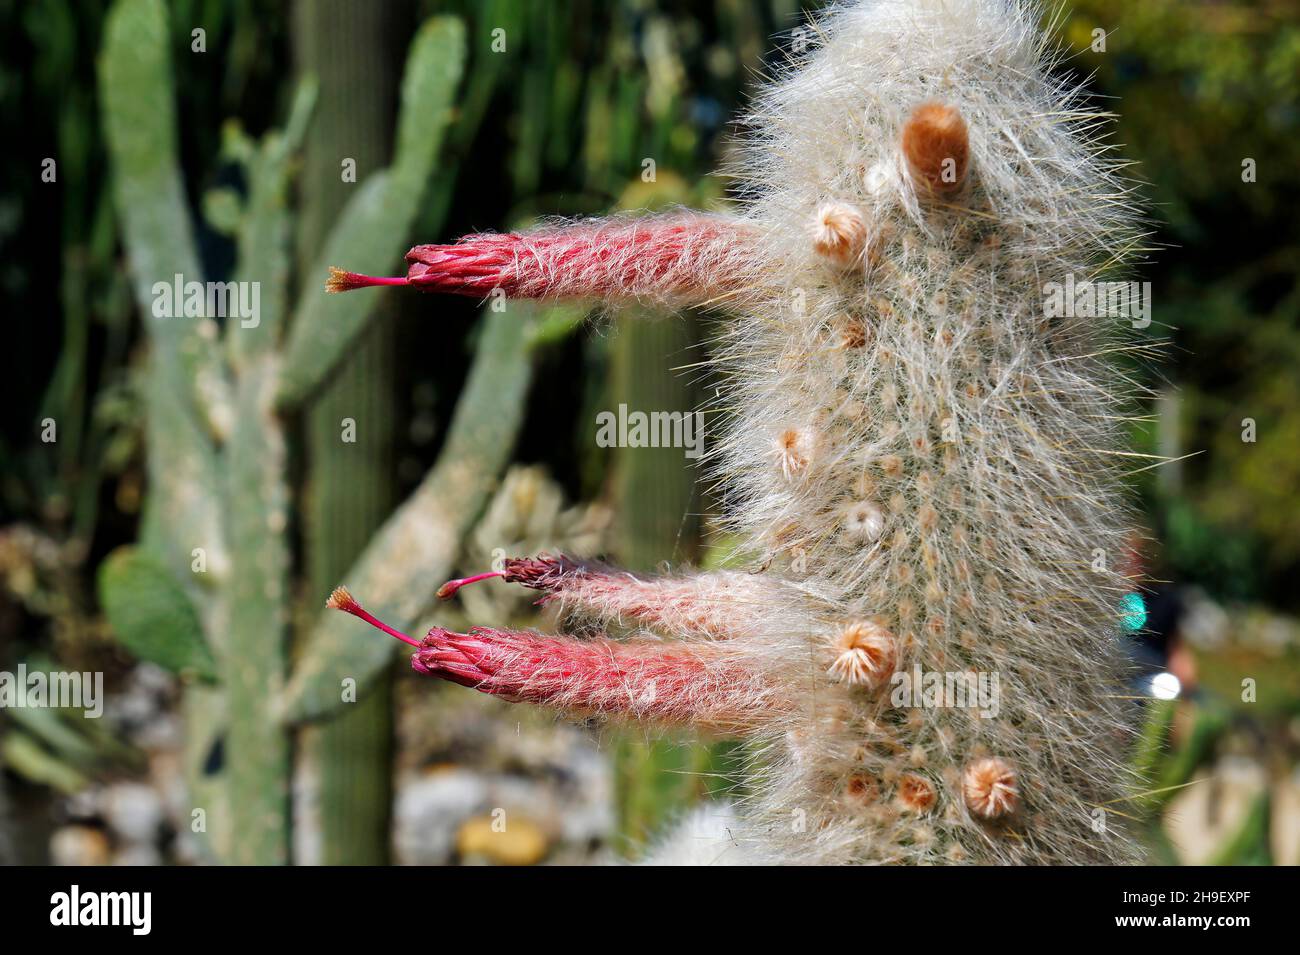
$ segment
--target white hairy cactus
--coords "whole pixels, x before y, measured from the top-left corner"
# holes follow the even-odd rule
[[[1104,118],[1056,75],[1035,5],[1010,0],[871,0],[836,6],[807,30],[809,44],[756,101],[738,163],[740,214],[575,224],[530,235],[473,237],[455,246],[414,248],[408,285],[482,293],[485,281],[510,293],[618,298],[622,288],[653,296],[655,274],[669,277],[665,301],[720,302],[736,311],[715,352],[730,386],[710,464],[726,490],[726,523],[750,543],[754,572],[644,578],[564,558],[515,559],[496,575],[545,591],[591,620],[654,630],[669,642],[432,630],[413,659],[417,669],[494,693],[580,712],[694,723],[752,737],[754,781],[729,832],[749,860],[832,863],[1071,863],[1131,861],[1135,851],[1105,812],[1123,795],[1125,723],[1118,708],[1120,561],[1128,516],[1120,496],[1120,442],[1128,395],[1110,357],[1126,347],[1116,318],[1045,318],[1045,283],[1093,280],[1137,250],[1140,239],[1127,185],[1096,136]],[[394,282],[337,272],[334,288]],[[479,244],[492,252],[465,277],[456,271]],[[986,689],[982,700],[934,695],[940,688]],[[682,242],[681,230],[698,230],[708,242]],[[594,642],[602,663],[583,663]]]

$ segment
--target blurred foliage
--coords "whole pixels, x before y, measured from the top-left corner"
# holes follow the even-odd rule
[[[1180,394],[1173,455],[1201,452],[1178,467],[1179,481],[1163,483],[1158,468],[1143,475],[1148,508],[1164,547],[1169,570],[1221,597],[1261,599],[1293,611],[1300,610],[1300,593],[1289,583],[1300,570],[1300,508],[1294,503],[1300,477],[1300,310],[1300,235],[1294,228],[1300,169],[1300,5],[1291,0],[1225,3],[1214,0],[1080,0],[1070,6],[1063,32],[1075,56],[1068,65],[1079,72],[1094,72],[1096,92],[1115,98],[1119,122],[1116,139],[1146,185],[1159,250],[1141,276],[1153,282],[1154,327],[1172,336],[1174,346],[1166,362],[1146,371],[1149,382],[1170,381]],[[1106,30],[1106,52],[1093,52],[1093,29]],[[1242,181],[1245,161],[1254,160],[1255,182]],[[1242,440],[1247,418],[1255,422],[1254,442]]]
[[[98,568],[98,586],[100,603],[109,625],[128,651],[139,659],[153,662],[180,675],[211,680],[217,678],[215,661],[203,635],[202,624],[190,598],[166,568],[135,547],[125,546],[113,552]]]
[[[1153,283],[1153,336],[1168,335],[1173,343],[1163,361],[1134,370],[1161,398],[1135,433],[1138,450],[1184,460],[1139,474],[1141,499],[1157,545],[1151,575],[1198,586],[1221,602],[1262,602],[1292,613],[1300,612],[1300,592],[1291,584],[1300,567],[1300,377],[1293,373],[1300,355],[1300,234],[1294,229],[1300,162],[1300,5],[1291,0],[1223,3],[1216,0],[1077,0],[1065,14],[1063,33],[1073,55],[1064,68],[1091,74],[1095,92],[1114,98],[1119,121],[1115,136],[1152,206],[1152,239],[1158,248],[1140,275]],[[1296,760],[1289,724],[1300,703],[1300,662],[1294,642],[1281,656],[1251,640],[1257,610],[1236,608],[1225,622],[1223,644],[1196,648],[1200,685],[1190,701],[1150,705],[1136,763],[1145,794],[1132,805],[1148,820],[1156,858],[1171,863],[1181,858],[1156,824],[1185,786],[1201,784],[1231,752],[1245,752],[1268,769],[1276,789]],[[1221,863],[1267,863],[1270,857],[1269,790],[1265,789],[1210,861]],[[1241,702],[1244,678],[1258,683],[1258,702]],[[1105,30],[1105,51],[1094,50],[1096,29]]]

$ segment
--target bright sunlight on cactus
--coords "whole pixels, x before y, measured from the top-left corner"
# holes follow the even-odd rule
[[[454,245],[413,248],[406,278],[381,279],[335,270],[331,291],[388,283],[479,296],[713,303],[734,312],[715,346],[715,362],[731,387],[716,412],[724,426],[711,454],[731,528],[744,535],[753,570],[640,578],[596,563],[546,556],[508,561],[496,577],[539,590],[585,624],[634,634],[584,639],[477,628],[464,635],[436,628],[414,644],[417,671],[509,698],[573,712],[688,725],[753,739],[753,783],[716,861],[1058,863],[1131,861],[1134,849],[1108,817],[1129,782],[1118,755],[1128,732],[1118,703],[1120,562],[1128,515],[1120,494],[1121,432],[1132,396],[1110,359],[1131,346],[1117,320],[1046,315],[1046,284],[1091,281],[1141,250],[1138,220],[1118,163],[1097,138],[1106,118],[1059,76],[1035,6],[1015,0],[867,0],[838,8],[819,20],[752,109],[738,165],[740,211],[732,217],[693,214],[549,225],[527,234],[471,236]],[[329,605],[368,617],[344,589]]]

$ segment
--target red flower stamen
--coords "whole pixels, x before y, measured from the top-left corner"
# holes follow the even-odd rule
[[[505,576],[503,572],[490,571],[467,577],[448,581],[441,586],[436,593],[437,599],[446,600],[454,596],[462,587],[488,579]]]
[[[331,594],[326,603],[327,608],[341,610],[361,619],[382,631],[412,646],[420,647],[421,643],[408,635],[397,630],[384,623],[364,609],[353,597],[345,587],[338,587]]]

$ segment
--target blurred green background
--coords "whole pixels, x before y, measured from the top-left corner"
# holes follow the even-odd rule
[[[777,0],[261,2],[250,0],[122,0],[114,4],[1,0],[0,117],[8,130],[0,208],[0,282],[8,314],[0,494],[0,669],[103,671],[109,700],[106,720],[35,708],[0,708],[0,862],[585,862],[635,855],[668,817],[735,788],[739,753],[731,745],[562,726],[484,698],[412,679],[390,651],[319,615],[324,596],[341,581],[406,627],[474,622],[543,625],[528,599],[490,588],[434,615],[432,589],[453,572],[483,570],[500,553],[569,548],[649,571],[665,561],[722,564],[728,548],[709,531],[717,501],[680,449],[599,449],[591,439],[597,409],[689,410],[714,385],[700,368],[712,315],[585,317],[571,309],[526,309],[497,319],[473,302],[387,294],[321,297],[325,263],[391,273],[408,245],[526,224],[542,216],[725,202],[730,124],[811,3]],[[1181,681],[1177,699],[1135,701],[1137,794],[1119,808],[1147,836],[1153,861],[1269,864],[1300,862],[1300,505],[1300,237],[1295,228],[1300,157],[1300,3],[1077,0],[1059,15],[1067,71],[1113,102],[1118,148],[1135,163],[1153,210],[1153,338],[1169,338],[1165,358],[1130,370],[1156,397],[1134,435],[1135,449],[1173,462],[1134,472],[1135,501],[1146,523],[1133,565],[1148,596],[1148,628],[1134,636],[1136,698],[1149,697],[1149,675],[1170,672]],[[174,273],[261,282],[263,327],[150,321],[146,279]],[[434,520],[441,536],[411,567],[402,528]],[[510,816],[509,839],[488,838],[496,810]],[[333,698],[341,678],[357,680],[356,702]],[[196,573],[194,547],[214,565]]]

